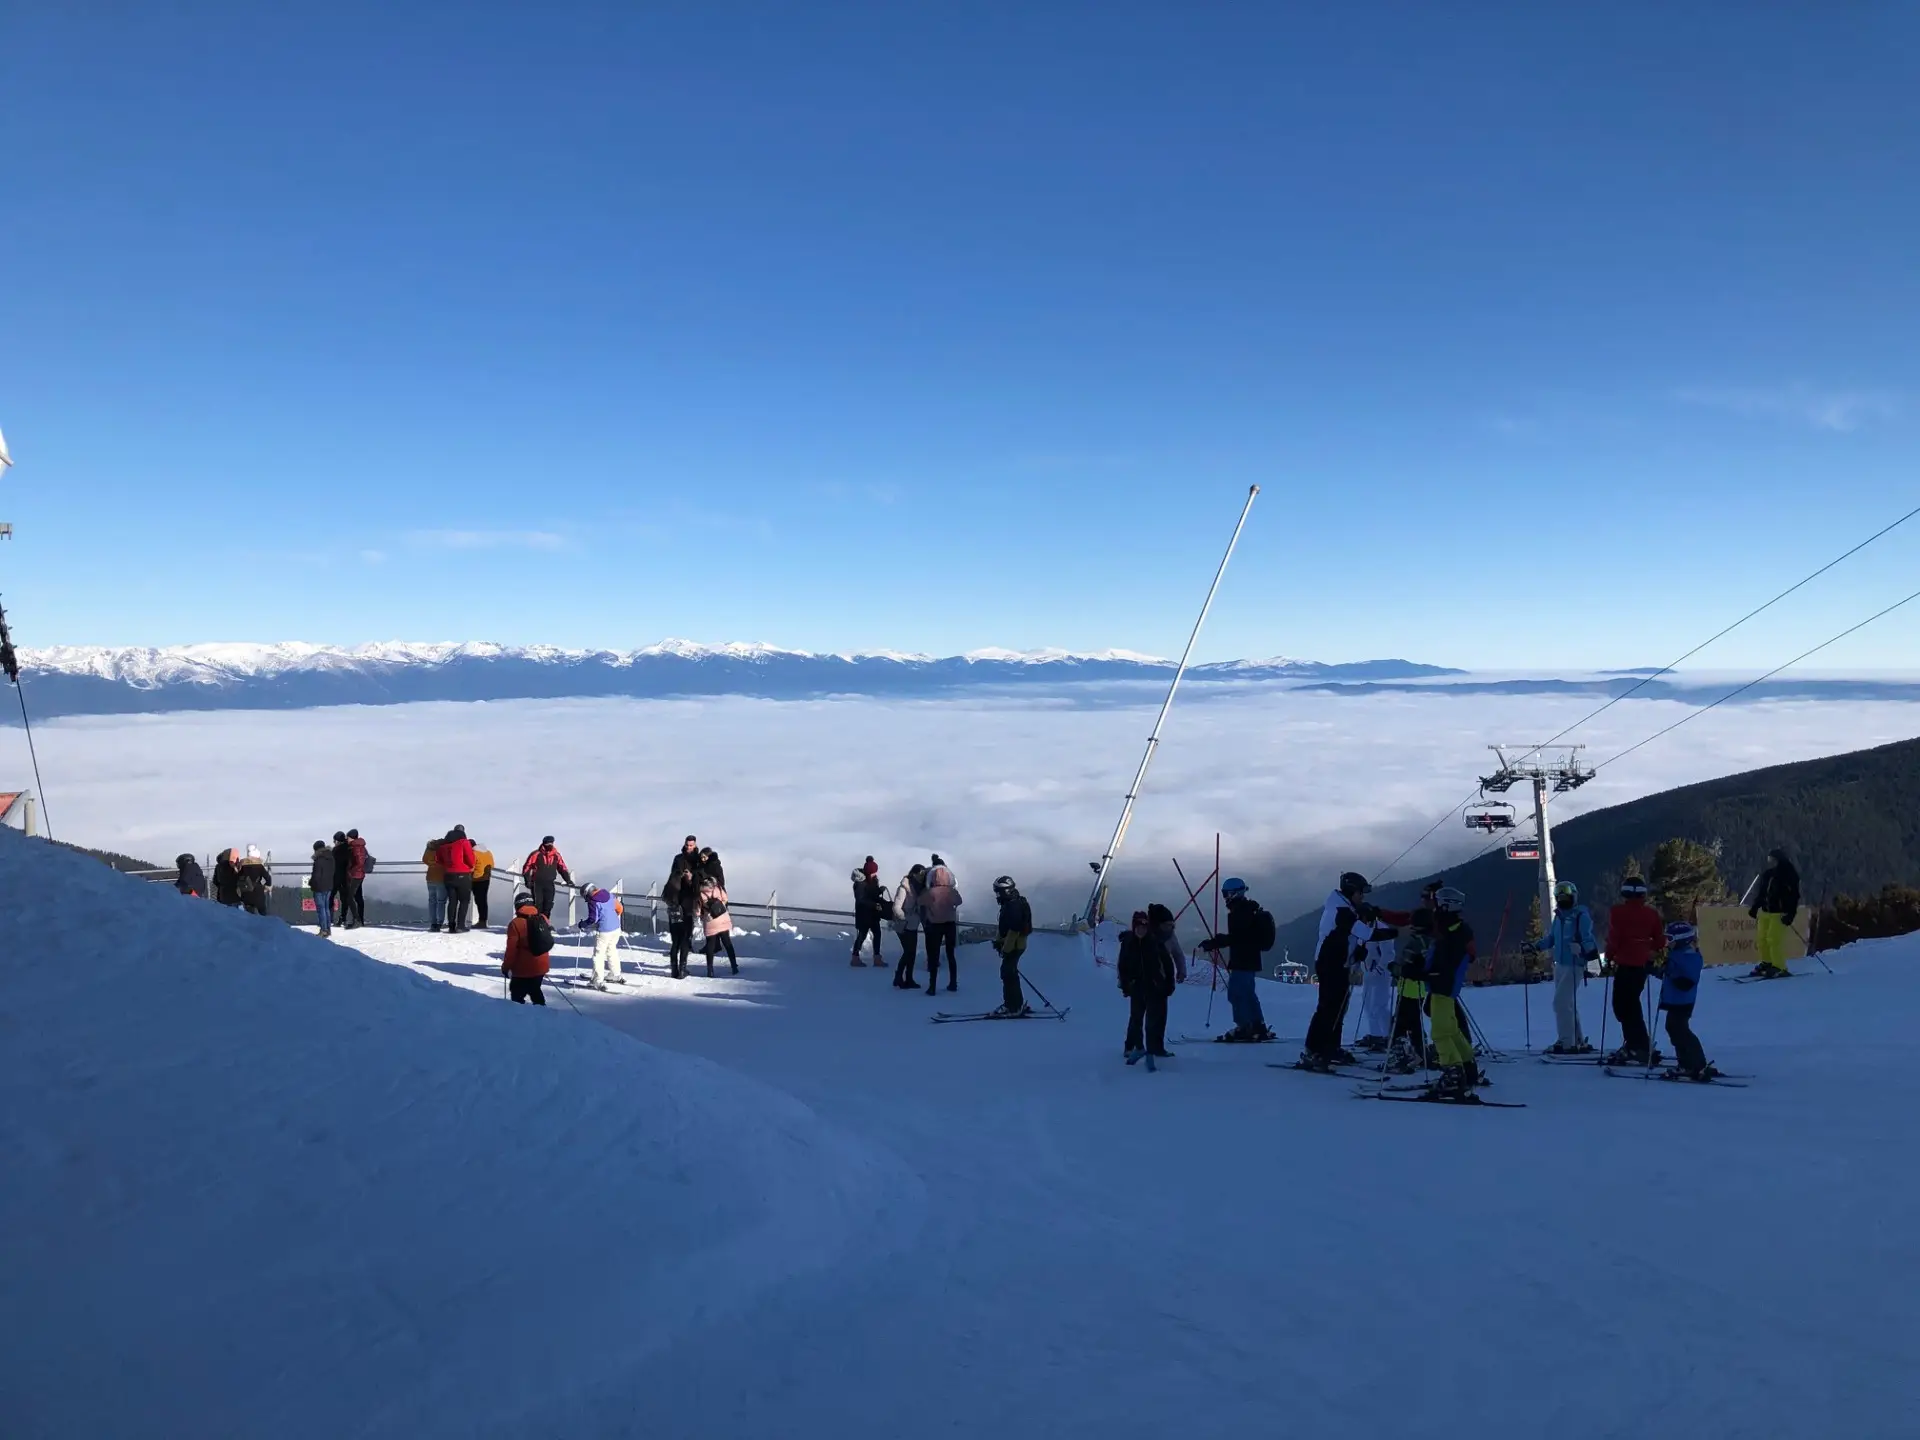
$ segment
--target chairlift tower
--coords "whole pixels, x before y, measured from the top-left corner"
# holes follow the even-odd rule
[[[1552,923],[1555,878],[1548,807],[1550,795],[1573,791],[1594,778],[1595,770],[1581,759],[1585,745],[1559,745],[1525,746],[1509,744],[1489,746],[1499,763],[1493,774],[1481,779],[1482,793],[1501,794],[1525,780],[1532,784],[1539,851],[1539,876],[1542,927]]]

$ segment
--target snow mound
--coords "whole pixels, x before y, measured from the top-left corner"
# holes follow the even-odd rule
[[[792,1278],[845,1263],[852,1241],[883,1210],[904,1244],[925,1209],[919,1182],[887,1151],[849,1136],[794,1099],[700,1059],[664,1052],[554,1006],[543,1011],[462,993],[306,934],[122,877],[87,858],[0,829],[0,924],[9,935],[0,1016],[0,1140],[8,1159],[0,1222],[16,1240],[0,1258],[0,1412],[9,1435],[558,1433],[647,1358]]]

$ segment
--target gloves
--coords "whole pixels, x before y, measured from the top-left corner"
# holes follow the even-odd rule
[[[1783,925],[1790,927],[1798,912],[1798,906],[1783,915],[1782,920]]]
[[[1348,966],[1348,979],[1349,985],[1359,985],[1363,983],[1364,974],[1362,966],[1356,963]]]
[[[1400,960],[1397,959],[1389,962],[1387,969],[1390,977],[1397,981],[1403,979],[1405,968]]]
[[[1757,922],[1760,911],[1757,904],[1749,909],[1749,917]]]

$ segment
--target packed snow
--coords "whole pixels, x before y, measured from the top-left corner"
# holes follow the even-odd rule
[[[1478,1111],[1358,1101],[1348,1081],[1268,1068],[1291,1048],[1180,1043],[1155,1074],[1119,1061],[1126,1006],[1078,938],[1039,936],[1023,968],[1067,1019],[931,1026],[932,1010],[985,1009],[999,998],[992,956],[964,947],[957,994],[895,990],[888,971],[849,967],[846,937],[830,928],[741,935],[742,975],[668,980],[657,941],[631,936],[625,985],[604,994],[556,980],[544,1011],[500,999],[499,935],[367,929],[324,941],[106,872],[84,858],[0,832],[0,919],[13,937],[0,1004],[5,1250],[0,1259],[0,1427],[6,1434],[549,1435],[1156,1437],[1175,1435],[1879,1436],[1912,1433],[1920,1239],[1903,1217],[1916,1163],[1900,1137],[1920,1095],[1910,1036],[1920,1017],[1920,937],[1856,945],[1784,984],[1705,984],[1695,1027],[1722,1068],[1754,1076],[1748,1089],[1638,1083],[1527,1058],[1546,1036],[1545,991],[1470,991],[1472,1014],[1513,1060],[1491,1066],[1495,1096],[1528,1108]],[[1195,983],[1173,999],[1173,1036],[1223,1028],[1224,1001]],[[1282,1036],[1302,1034],[1313,990],[1267,983],[1261,999]],[[570,939],[554,957],[563,978],[585,960]],[[1588,1030],[1601,1029],[1598,982],[1583,997]]]

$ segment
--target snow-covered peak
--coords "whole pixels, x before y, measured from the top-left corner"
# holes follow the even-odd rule
[[[1077,652],[1054,648],[1021,651],[995,647],[986,647],[965,652],[961,658],[972,663],[992,662],[1035,665],[1096,661],[1119,662],[1152,666],[1165,666],[1173,663],[1165,658],[1122,649],[1109,649],[1087,652]]]

